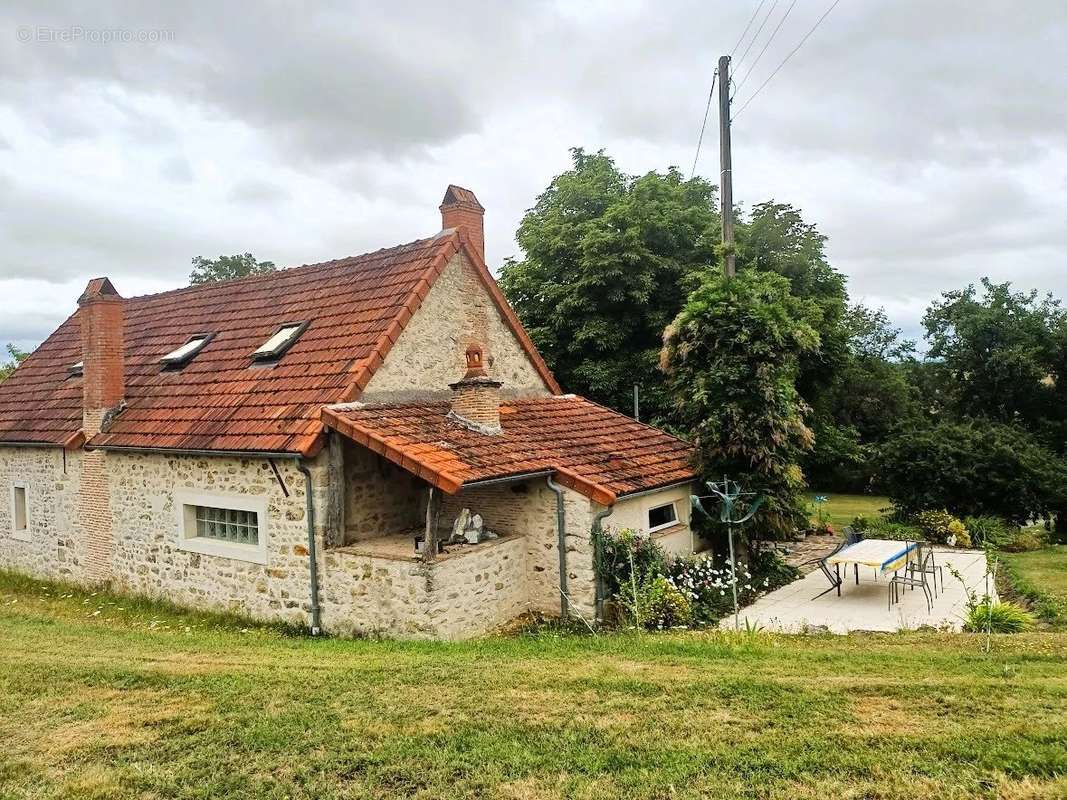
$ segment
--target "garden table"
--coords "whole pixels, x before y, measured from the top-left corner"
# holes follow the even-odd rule
[[[834,573],[823,570],[831,579],[832,586],[827,591],[835,589],[840,597],[843,580],[841,576],[841,565],[853,564],[872,567],[883,574],[897,571],[905,566],[912,554],[918,548],[918,543],[892,540],[874,539],[864,539],[859,542],[845,547],[828,557],[824,563],[834,566]]]

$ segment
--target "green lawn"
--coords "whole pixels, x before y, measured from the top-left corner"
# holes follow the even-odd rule
[[[1014,590],[1024,597],[1043,621],[1060,630],[1067,630],[1067,545],[1055,545],[1039,550],[1021,553],[1004,553],[1000,555],[1003,560]]]
[[[840,494],[828,492],[812,492],[807,496],[812,509],[812,518],[815,519],[815,507],[814,498],[821,495],[828,498],[827,502],[822,504],[824,511],[828,514],[830,522],[838,533],[845,526],[850,525],[854,517],[858,515],[870,517],[877,517],[881,515],[883,510],[888,508],[892,505],[887,497],[871,495]]]
[[[0,798],[350,798],[359,797],[482,798],[828,798],[1050,798],[1067,796],[1067,634],[1047,633],[993,638],[991,653],[982,653],[980,637],[932,633],[823,637],[698,633],[587,637],[544,633],[461,644],[318,640],[287,636],[280,630],[0,575]]]

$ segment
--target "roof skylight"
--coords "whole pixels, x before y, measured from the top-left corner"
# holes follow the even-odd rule
[[[287,323],[280,326],[274,334],[260,347],[252,355],[253,360],[266,361],[277,359],[287,351],[298,339],[308,326],[309,322],[301,322],[297,323]]]
[[[193,336],[184,344],[161,358],[160,361],[164,366],[178,366],[186,363],[190,360],[205,347],[215,334],[197,334]]]
[[[79,361],[67,367],[68,376],[72,377],[81,376],[84,370],[84,366],[83,361]]]

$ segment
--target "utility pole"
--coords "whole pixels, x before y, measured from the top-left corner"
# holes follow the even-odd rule
[[[722,242],[725,250],[724,259],[724,275],[728,278],[734,277],[736,273],[733,248],[734,238],[731,141],[729,56],[724,55],[719,58],[718,69],[720,145],[720,186]]]

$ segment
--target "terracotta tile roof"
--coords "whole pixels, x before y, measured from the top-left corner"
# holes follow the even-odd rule
[[[476,481],[554,470],[558,481],[605,505],[613,504],[618,496],[689,480],[696,475],[691,465],[692,445],[578,396],[569,395],[505,401],[501,407],[502,435],[480,434],[447,417],[448,403],[372,405],[359,408],[324,408],[323,421],[330,427],[450,493]]]
[[[127,406],[106,432],[93,438],[87,446],[191,450],[314,453],[321,439],[320,407],[357,398],[449,260],[461,247],[478,270],[493,298],[553,392],[560,390],[480,259],[474,256],[462,232],[446,231],[437,236],[369,254],[223,283],[205,285],[125,300],[125,373]],[[81,425],[82,377],[68,377],[68,367],[82,359],[79,321],[75,312],[0,387],[0,442],[77,445]],[[305,321],[311,325],[275,366],[254,365],[249,355],[284,323]],[[214,332],[210,344],[179,371],[162,370],[159,359],[195,334]]]

